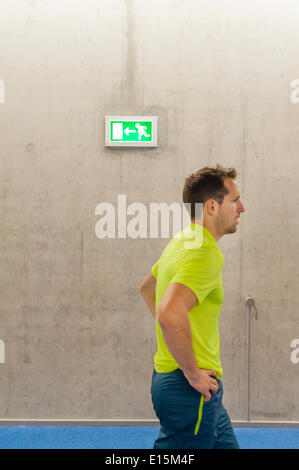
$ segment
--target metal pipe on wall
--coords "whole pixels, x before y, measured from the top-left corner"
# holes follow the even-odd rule
[[[254,308],[256,313],[255,318],[256,320],[257,318],[257,311],[253,297],[249,296],[248,296],[246,300],[245,304],[247,307],[247,420],[249,423],[250,419],[251,410],[250,407],[250,399],[251,377],[251,368],[250,370],[251,362],[251,309]]]

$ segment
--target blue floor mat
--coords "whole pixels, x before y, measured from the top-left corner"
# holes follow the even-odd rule
[[[0,426],[0,449],[152,449],[154,441],[158,435],[159,429],[157,426]],[[241,449],[299,449],[299,428],[238,428],[234,428]]]

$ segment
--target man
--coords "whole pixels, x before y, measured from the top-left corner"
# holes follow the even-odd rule
[[[222,271],[224,257],[216,242],[224,235],[236,232],[240,215],[245,209],[241,202],[238,187],[235,181],[237,174],[234,168],[225,169],[218,164],[215,168],[205,167],[186,178],[183,190],[183,202],[188,203],[191,208],[191,224],[183,231],[188,238],[202,233],[202,243],[187,248],[185,237],[176,235],[168,244],[140,287],[141,293],[148,307],[156,320],[157,345],[151,390],[153,405],[161,426],[159,435],[154,445],[155,449],[224,448],[239,448],[229,416],[222,403],[223,390],[221,381],[222,371],[220,358],[218,318],[223,300]],[[196,203],[203,203],[202,219],[197,219]]]

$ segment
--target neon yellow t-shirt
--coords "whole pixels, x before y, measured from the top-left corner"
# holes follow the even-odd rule
[[[157,278],[156,291],[156,311],[169,283],[181,283],[190,288],[197,295],[198,302],[189,313],[193,349],[199,368],[216,370],[218,380],[222,375],[222,368],[220,358],[220,346],[218,320],[223,300],[222,269],[224,262],[224,257],[211,233],[204,227],[198,224],[190,224],[185,229],[174,237],[165,248],[161,256],[151,269],[152,274]],[[154,358],[155,370],[160,373],[171,372],[180,367],[169,351],[165,343],[160,325],[156,319],[157,351]],[[190,241],[185,240],[187,235]]]

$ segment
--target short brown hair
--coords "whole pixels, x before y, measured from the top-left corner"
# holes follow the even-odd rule
[[[230,178],[235,179],[237,175],[237,171],[233,168],[224,168],[217,163],[216,167],[209,167],[207,166],[186,177],[183,190],[183,203],[191,203],[191,218],[195,218],[195,203],[200,203],[204,204],[208,199],[215,199],[220,205],[223,201],[224,197],[228,192],[224,184],[224,178]],[[187,205],[187,209],[190,214],[190,210]]]

